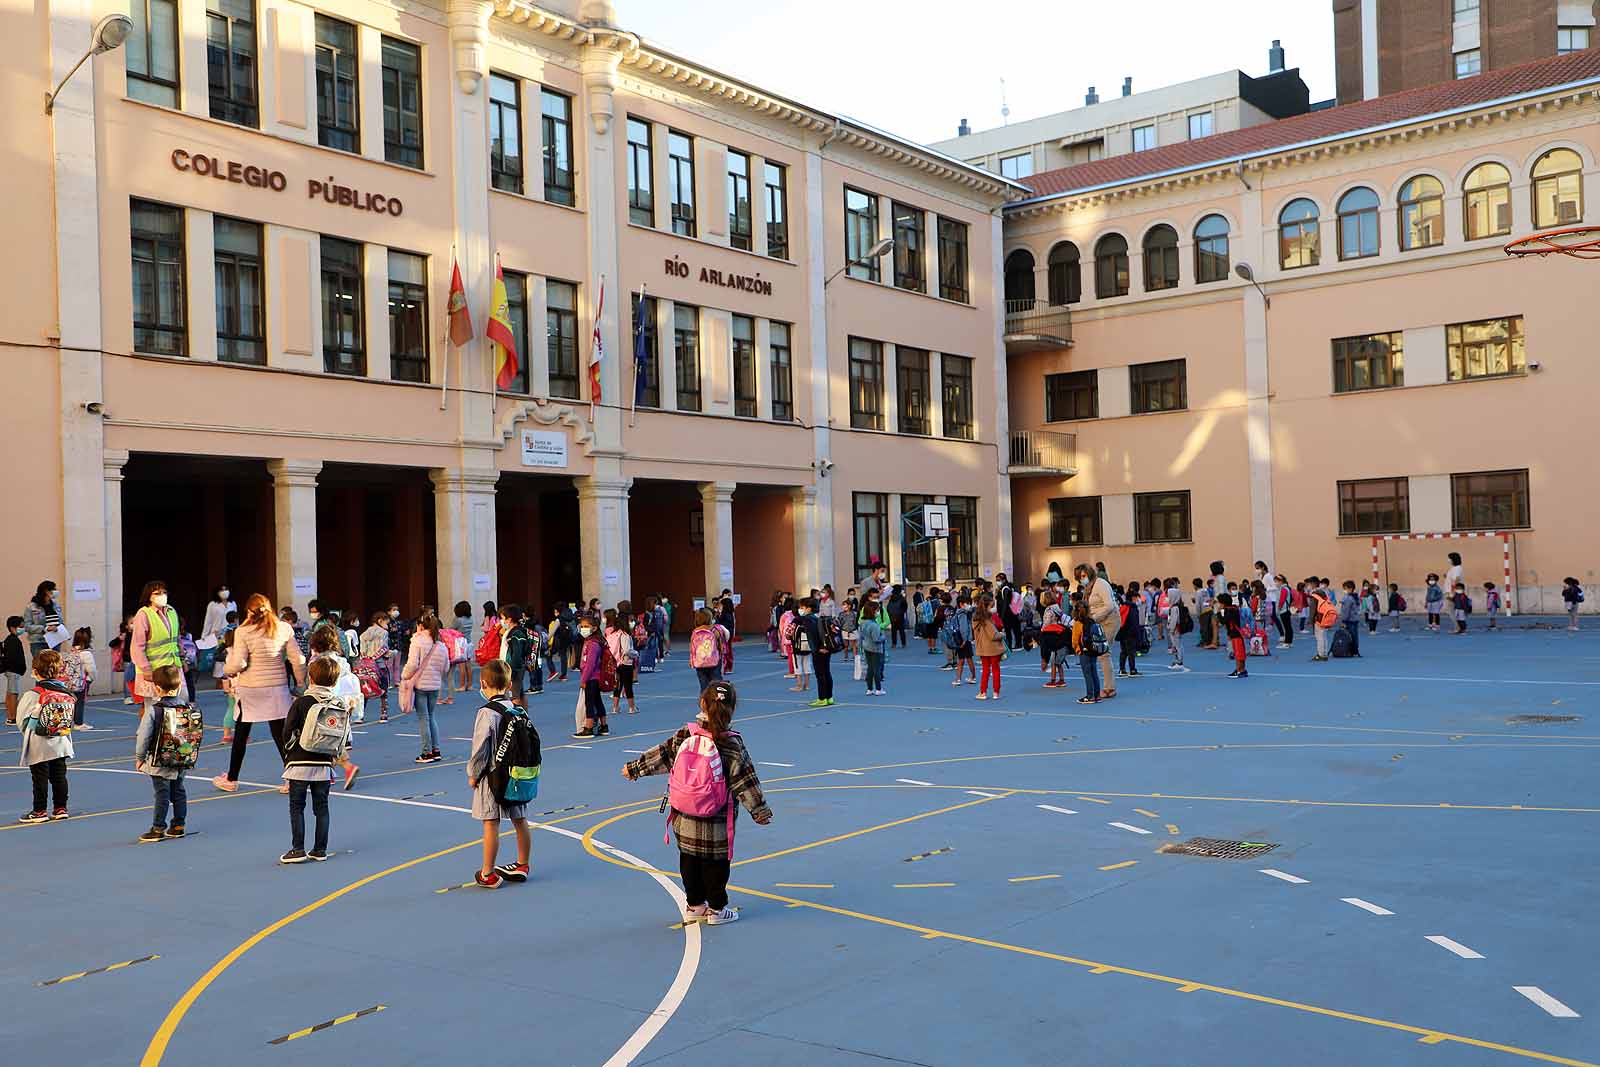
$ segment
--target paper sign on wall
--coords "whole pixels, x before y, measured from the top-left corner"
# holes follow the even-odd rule
[[[731,581],[733,574],[733,568],[728,565],[720,567],[720,577],[723,582]]]
[[[706,602],[704,598],[694,598],[692,603],[694,612],[704,609],[706,605]]]
[[[292,585],[293,593],[297,596],[310,596],[316,593],[317,585],[317,579],[310,577],[294,577]]]
[[[488,590],[491,586],[491,575],[484,573],[474,573],[472,579],[473,588],[476,590]]]
[[[80,580],[73,583],[72,594],[74,599],[82,601],[95,601],[101,599],[101,589],[98,581],[90,580]]]
[[[565,468],[568,464],[567,438],[565,433],[533,430],[522,430],[521,435],[521,445],[522,465],[531,467],[554,468]]]
[[[742,602],[742,595],[734,592],[731,597],[734,606],[740,606]]]
[[[618,571],[608,569],[603,572],[602,579],[603,585],[615,585],[620,583],[620,576]]]

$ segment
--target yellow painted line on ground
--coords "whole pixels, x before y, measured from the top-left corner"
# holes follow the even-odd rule
[[[1446,1035],[1435,1033],[1430,1033],[1419,1039],[1420,1043],[1431,1045],[1442,1043],[1446,1039]]]
[[[1178,991],[1186,993],[1197,991],[1203,987],[1196,984],[1190,983],[1179,987]]]
[[[918,883],[894,884],[893,888],[900,889],[944,888],[957,886],[955,882],[935,882],[933,883]]]
[[[1131,861],[1123,861],[1118,863],[1100,867],[1100,871],[1112,871],[1129,867],[1136,865],[1139,861],[1129,860]]]
[[[1132,809],[1137,813],[1148,818],[1157,819],[1160,817],[1157,813],[1141,808],[1136,808]]]
[[[1007,879],[1012,883],[1021,883],[1045,880],[1057,879],[1062,876],[1058,874],[1045,874],[1041,875],[1014,877]]]
[[[59,985],[78,980],[89,976],[112,972],[137,964],[156,960],[161,958],[157,953],[148,956],[76,973],[37,983],[39,987],[46,987]]]
[[[220,792],[214,795],[196,798],[191,797],[188,802],[191,806],[195,804],[232,798],[277,793],[277,788],[269,789],[242,790],[232,793]],[[69,822],[79,822],[91,818],[151,811],[151,804],[147,802],[140,805],[128,808],[89,812],[72,816]],[[12,823],[0,826],[0,832],[8,831],[55,824],[30,824]]]
[[[340,1016],[334,1019],[273,1039],[267,1043],[273,1045],[279,1045],[294,1040],[373,1014],[384,1011],[386,1005],[376,1005],[366,1009]]]
[[[797,846],[737,861],[732,866],[737,867],[797,853],[850,839],[878,831],[908,824],[943,814],[992,802],[1004,796],[980,798],[853,831]]]
[[[1109,805],[1111,801],[1088,796],[1077,796],[1076,799],[1087,802],[1105,805]]]
[[[836,887],[831,883],[775,883],[775,888],[817,889],[830,889]]]

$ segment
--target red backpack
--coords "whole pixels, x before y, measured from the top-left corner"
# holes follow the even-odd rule
[[[501,641],[501,629],[498,616],[485,626],[486,627],[476,646],[473,657],[478,666],[483,666],[500,657]]]
[[[36,721],[35,733],[42,737],[56,737],[70,735],[74,725],[75,699],[73,695],[57,689],[37,685],[33,690],[39,701],[34,717]]]
[[[600,660],[598,666],[598,684],[602,693],[612,693],[618,689],[617,661],[610,648],[608,642],[601,640],[600,645]]]

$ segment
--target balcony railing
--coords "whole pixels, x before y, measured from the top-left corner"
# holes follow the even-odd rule
[[[1034,476],[1071,477],[1077,473],[1075,434],[1040,430],[1016,430],[1010,432],[1008,473],[1015,476]]]
[[[1051,305],[1034,298],[1006,300],[1005,339],[1008,351],[1026,351],[1068,347],[1072,344],[1070,314],[1070,308],[1065,305]]]

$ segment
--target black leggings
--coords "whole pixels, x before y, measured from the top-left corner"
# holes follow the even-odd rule
[[[237,782],[241,770],[253,723],[246,721],[235,721],[227,778],[230,781]],[[284,720],[276,719],[266,722],[276,747],[281,753],[282,745],[282,735]]]
[[[730,870],[730,861],[726,858],[719,860],[707,859],[680,852],[680,866],[687,906],[706,905],[715,910],[721,910],[728,905],[727,887]]]
[[[812,654],[813,665],[817,683],[817,694],[819,700],[831,699],[833,694],[833,679],[831,671],[831,653],[820,651]]]
[[[1119,643],[1119,651],[1118,670],[1127,673],[1137,673],[1136,664],[1137,646],[1132,643]]]
[[[635,698],[634,689],[635,673],[636,669],[634,665],[617,665],[617,692],[632,704]]]
[[[32,781],[32,812],[43,812],[47,810],[47,789],[54,794],[55,808],[65,810],[68,805],[67,757],[58,757],[54,759],[31,764],[29,768]],[[724,860],[723,881],[725,885],[727,864]]]

